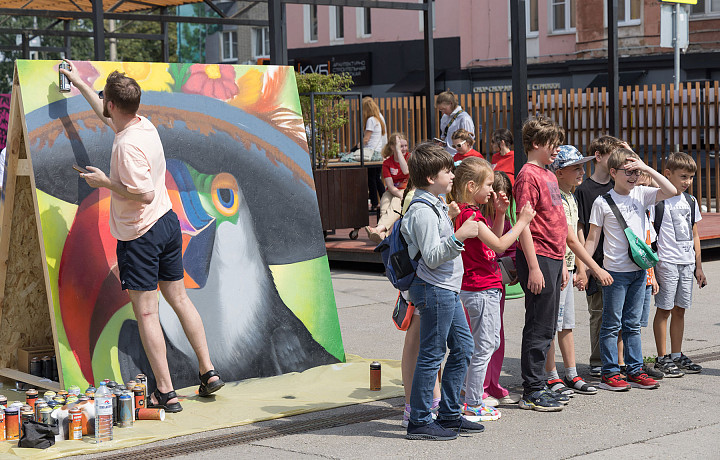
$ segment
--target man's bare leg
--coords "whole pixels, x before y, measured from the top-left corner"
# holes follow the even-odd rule
[[[204,374],[214,368],[210,358],[203,322],[195,306],[187,295],[183,280],[176,281],[160,281],[159,284],[162,294],[173,309],[178,317],[185,333],[198,359],[200,374]],[[220,378],[216,376],[209,379],[208,383],[216,381]]]
[[[167,360],[165,339],[159,320],[157,291],[143,291],[127,290],[133,306],[133,310],[138,323],[138,328],[143,346],[153,372],[158,390],[162,393],[168,393],[174,389],[171,379]],[[168,401],[169,404],[178,402],[177,398]],[[148,397],[153,398],[153,394]],[[158,403],[155,399],[154,404]]]

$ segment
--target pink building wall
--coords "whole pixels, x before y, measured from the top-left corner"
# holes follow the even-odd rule
[[[461,37],[461,67],[505,65],[510,63],[509,3],[495,0],[436,0],[436,26],[433,34],[435,38]],[[344,8],[344,40],[331,42],[330,35],[330,6],[318,6],[318,41],[309,43],[304,40],[303,5],[288,4],[286,8],[288,48],[312,48],[342,43],[346,45],[367,42],[387,42],[424,39],[421,27],[421,13],[416,11],[372,9],[372,33],[370,37],[359,38],[357,33],[356,8]],[[553,35],[549,33],[550,0],[539,0],[539,32],[536,38],[528,38],[528,56],[530,60],[542,56],[542,60],[566,59],[575,52],[576,33]]]

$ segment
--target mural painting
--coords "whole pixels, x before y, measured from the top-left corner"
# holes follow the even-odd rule
[[[287,67],[144,63],[74,62],[87,84],[102,91],[107,75],[116,69],[136,79],[143,91],[139,113],[156,125],[164,146],[167,163],[166,183],[182,228],[185,284],[203,319],[213,362],[226,381],[275,375],[345,360],[293,69]],[[110,196],[106,189],[91,189],[72,168],[72,164],[92,165],[109,172],[113,133],[96,116],[83,97],[74,89],[69,93],[58,93],[58,61],[17,61],[17,72],[40,219],[61,367],[65,385],[85,385],[107,378],[125,382],[140,372],[152,376],[127,294],[120,289],[115,252],[116,240],[110,235],[108,220]],[[172,377],[176,388],[197,384],[197,361],[170,306],[159,295],[161,323],[165,332]]]

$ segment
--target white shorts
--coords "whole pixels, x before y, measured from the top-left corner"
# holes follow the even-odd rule
[[[570,276],[568,284],[560,293],[559,310],[556,331],[570,330],[575,328],[574,294],[572,278],[574,271],[569,271],[569,276]]]
[[[695,264],[687,264],[683,265],[659,261],[655,268],[655,275],[660,289],[655,297],[655,304],[657,308],[665,310],[672,310],[674,306],[686,309],[690,308],[692,301],[693,280],[695,268]]]

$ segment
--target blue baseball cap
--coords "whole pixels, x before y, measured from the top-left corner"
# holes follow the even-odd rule
[[[585,163],[590,161],[595,157],[591,156],[585,156],[575,147],[571,145],[563,145],[559,147],[558,155],[555,160],[548,168],[552,171],[556,171],[571,166]]]

